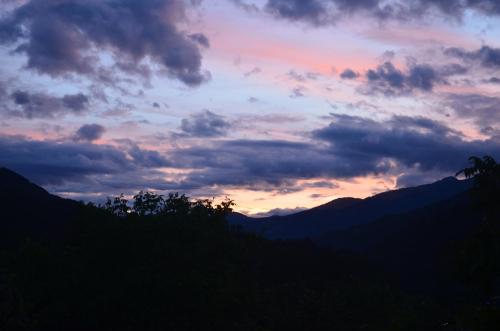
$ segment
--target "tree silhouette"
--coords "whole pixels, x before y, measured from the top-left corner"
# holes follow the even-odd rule
[[[153,192],[145,192],[141,191],[132,198],[134,199],[133,208],[134,212],[140,216],[144,216],[153,215],[160,213],[164,206],[165,201],[162,195],[158,195]]]
[[[490,156],[485,156],[481,158],[474,156],[469,158],[471,166],[463,169],[456,174],[459,175],[463,174],[467,178],[473,178],[474,182],[473,193],[475,200],[479,205],[484,214],[486,221],[493,221],[498,219],[500,208],[500,164],[496,162],[494,158]]]
[[[214,199],[204,199],[192,200],[184,194],[174,193],[169,193],[167,198],[153,192],[145,191],[141,191],[133,196],[133,201],[131,202],[125,198],[124,194],[112,198],[108,197],[107,202],[99,207],[113,215],[121,217],[150,217],[154,216],[162,218],[173,218],[192,217],[200,219],[205,218],[219,218],[224,219],[232,210],[232,208],[235,204],[233,200],[226,198],[218,204],[214,204]]]
[[[500,172],[500,164],[496,162],[494,158],[490,156],[485,156],[481,158],[473,156],[469,158],[471,166],[459,171],[457,175],[463,174],[466,178],[473,178],[474,183],[472,190],[472,195],[474,204],[481,216],[483,221],[480,225],[478,233],[464,243],[462,248],[460,261],[465,277],[473,286],[477,287],[481,296],[487,298],[491,297],[500,291]]]
[[[99,206],[114,215],[118,216],[123,217],[127,216],[130,212],[130,208],[128,205],[128,201],[129,200],[125,199],[123,192],[121,195],[113,198],[107,198],[107,202],[103,205]]]

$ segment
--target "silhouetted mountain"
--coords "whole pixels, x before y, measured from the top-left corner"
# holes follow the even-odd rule
[[[383,276],[362,258],[321,248],[309,241],[291,241],[269,240],[229,227],[220,207],[195,203],[184,205],[185,197],[173,196],[167,208],[156,214],[126,213],[119,217],[110,211],[84,206],[76,202],[56,197],[10,171],[2,169],[0,173],[1,209],[3,214],[0,232],[17,240],[18,246],[0,247],[0,330],[120,330],[125,331],[148,330],[362,330],[437,330],[443,315],[441,311],[405,295],[387,284]]]
[[[318,243],[336,249],[353,251],[361,254],[382,266],[388,271],[399,276],[405,287],[420,291],[448,291],[452,289],[454,284],[450,284],[450,280],[440,277],[446,274],[446,269],[449,265],[448,252],[453,249],[453,245],[458,242],[474,235],[479,229],[481,216],[471,203],[470,192],[466,191],[458,194],[448,200],[437,202],[409,212],[383,217],[371,223],[359,225],[326,233],[317,239]]]
[[[240,224],[247,230],[262,233],[269,238],[293,239],[310,238],[318,238],[324,234],[335,230],[348,228],[353,226],[370,223],[384,216],[408,212],[436,202],[444,201],[460,193],[467,191],[472,185],[471,181],[460,181],[453,177],[449,177],[434,183],[411,188],[405,188],[381,193],[365,199],[344,198],[338,199],[317,207],[291,215],[281,217],[277,216],[259,219],[246,218],[241,215],[231,217],[230,221]]]
[[[32,183],[23,177],[5,168],[0,168],[0,208],[2,216],[0,219],[0,245],[4,245],[30,237],[45,238],[53,238],[58,236],[67,230],[68,224],[79,216],[84,206],[76,201],[61,198],[50,194],[42,188]]]

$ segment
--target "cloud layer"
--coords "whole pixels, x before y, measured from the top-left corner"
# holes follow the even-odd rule
[[[447,1],[425,0],[404,1],[398,0],[282,0],[268,0],[265,6],[266,10],[274,15],[274,16],[292,21],[301,21],[316,25],[331,24],[347,16],[351,16],[355,14],[361,14],[373,17],[380,20],[396,19],[397,20],[419,19],[430,13],[437,12],[445,16],[461,19],[466,10],[471,10],[488,15],[500,15],[500,2],[497,0],[451,0]]]
[[[4,96],[0,95],[0,100],[3,104],[4,111],[9,115],[31,119],[36,118],[55,118],[67,113],[78,114],[82,114],[87,111],[90,103],[89,97],[81,93],[73,94],[67,94],[61,97],[56,97],[45,93],[37,92],[30,92],[22,90],[14,90],[8,99]]]
[[[99,54],[93,50],[106,50],[112,54],[119,66],[124,67],[131,63],[135,66],[143,60],[148,59],[160,65],[168,74],[191,86],[199,85],[209,77],[201,69],[202,58],[199,47],[209,47],[208,39],[200,33],[188,35],[178,29],[177,24],[184,16],[184,0],[146,0],[142,1],[128,0],[30,0],[0,20],[0,43],[16,45],[16,52],[24,54],[28,57],[27,67],[36,71],[54,76],[58,76],[70,73],[96,75],[99,69],[95,63],[100,63]]]

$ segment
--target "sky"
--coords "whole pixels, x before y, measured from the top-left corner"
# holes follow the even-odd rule
[[[195,198],[233,198],[238,211],[255,216],[290,213],[346,196],[365,197],[387,190],[427,183],[452,175],[465,166],[470,155],[500,157],[500,0],[487,0],[67,0],[0,0],[0,164],[20,173],[55,194],[80,200],[97,202],[121,193],[130,195],[141,190],[184,193]]]

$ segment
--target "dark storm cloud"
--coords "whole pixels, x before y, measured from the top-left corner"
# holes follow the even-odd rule
[[[331,24],[343,17],[359,13],[367,15],[382,20],[388,19],[407,20],[423,18],[430,13],[437,13],[458,19],[462,18],[466,10],[472,10],[487,15],[500,15],[500,0],[417,0],[411,1],[387,0],[268,0],[265,6],[266,10],[275,16],[292,21],[302,21],[314,25]]]
[[[62,97],[57,97],[42,93],[35,93],[19,90],[15,90],[10,96],[11,106],[3,105],[7,109],[8,115],[29,118],[52,118],[57,115],[70,113],[75,114],[80,114],[86,111],[89,105],[89,98],[85,95],[80,93],[76,94],[69,94]],[[2,101],[7,104],[8,100],[3,97]]]
[[[217,185],[238,186],[262,190],[270,186],[274,187],[283,186],[293,186],[290,181],[301,178],[312,178],[328,174],[328,169],[335,159],[330,155],[324,153],[313,145],[306,143],[297,143],[284,141],[256,140],[232,140],[216,142],[207,147],[198,146],[174,151],[171,157],[176,160],[177,164],[196,169],[186,179],[191,185],[199,187]]]
[[[74,138],[77,141],[85,141],[92,142],[92,141],[100,139],[105,132],[106,130],[104,127],[98,124],[88,124],[81,126],[76,132]]]
[[[214,140],[183,148],[175,148],[164,154],[155,151],[145,150],[131,143],[116,146],[96,145],[87,143],[44,141],[34,141],[19,137],[0,137],[0,165],[11,168],[43,184],[61,185],[67,182],[77,182],[72,186],[75,191],[98,189],[106,193],[124,189],[152,188],[163,190],[189,190],[232,187],[288,193],[314,187],[332,187],[327,181],[300,184],[299,180],[323,178],[348,178],[376,174],[399,174],[403,172],[408,176],[401,178],[401,185],[412,182],[411,174],[452,174],[467,165],[467,158],[472,155],[485,155],[500,156],[500,140],[466,140],[461,134],[450,129],[441,123],[426,118],[397,116],[381,122],[365,118],[342,115],[331,115],[331,124],[309,133],[310,139],[304,143],[279,140]],[[188,170],[176,181],[167,181],[160,170],[166,167]]]
[[[340,75],[341,78],[344,79],[355,79],[360,76],[359,75],[359,74],[351,69],[347,68],[349,69],[345,69]]]
[[[464,49],[460,48],[449,48],[445,49],[444,53],[449,56],[455,57],[467,62],[477,63],[484,67],[494,69],[500,69],[500,48],[492,48],[488,46],[484,46],[479,49],[474,51],[468,51]]]
[[[27,67],[43,73],[55,76],[71,73],[98,75],[98,60],[96,50],[108,50],[122,62],[139,64],[144,58],[148,58],[161,65],[172,76],[191,86],[198,85],[209,77],[201,69],[202,58],[199,46],[208,47],[208,39],[202,34],[187,35],[177,29],[176,25],[184,16],[184,0],[147,0],[141,1],[127,0],[32,0],[22,5],[0,20],[0,43],[17,45],[16,51],[27,55],[28,59]]]
[[[484,141],[466,141],[459,134],[440,123],[429,119],[419,117],[415,118],[402,116],[395,116],[390,120],[381,123],[368,119],[343,115],[335,115],[334,120],[328,127],[318,130],[313,133],[314,138],[327,142],[331,151],[336,155],[349,160],[355,164],[359,162],[375,165],[389,159],[407,167],[417,167],[422,170],[439,170],[452,172],[463,165],[468,156],[488,154],[500,155],[500,143],[488,140]]]
[[[151,168],[157,168],[164,167],[172,165],[162,154],[156,151],[150,150],[146,150],[142,149],[136,145],[132,145],[132,147],[128,150],[128,154],[132,157],[135,162],[142,167]]]
[[[0,136],[0,165],[17,171],[40,184],[61,184],[67,181],[82,182],[87,181],[89,176],[116,176],[121,174],[147,172],[153,167],[168,166],[170,163],[158,153],[137,148],[121,148],[110,146],[71,142],[39,141],[31,140],[21,137],[12,137]]]
[[[230,123],[225,120],[223,116],[218,115],[208,110],[204,110],[203,112],[193,115],[189,118],[183,119],[181,123],[181,129],[184,135],[195,137],[215,137],[222,136],[226,135],[227,131],[230,127]]]
[[[457,74],[456,70],[450,70],[443,72],[439,72],[432,66],[425,64],[412,64],[405,73],[393,65],[392,62],[386,62],[373,69],[366,71],[366,76],[368,87],[364,92],[371,93],[382,93],[386,95],[393,95],[406,94],[416,90],[427,92],[431,91],[436,84],[446,82],[445,78],[450,75]]]
[[[500,155],[500,143],[494,140],[478,141],[466,141],[461,135],[438,122],[425,118],[395,117],[384,122],[378,122],[364,118],[341,115],[333,115],[333,122],[328,126],[311,133],[312,141],[307,143],[299,143],[284,141],[246,140],[219,141],[207,146],[197,146],[173,151],[170,157],[179,166],[195,169],[185,180],[183,184],[198,187],[218,185],[241,187],[260,190],[267,187],[297,187],[294,182],[301,179],[310,179],[322,177],[339,178],[350,178],[372,174],[381,174],[400,171],[409,168],[424,172],[453,174],[467,163],[467,158],[471,155]]]

